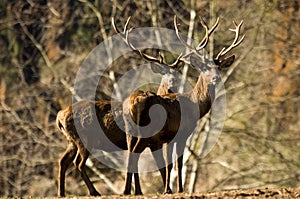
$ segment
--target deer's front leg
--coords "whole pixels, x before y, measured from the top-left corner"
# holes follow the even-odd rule
[[[127,173],[125,179],[125,187],[123,193],[125,195],[130,195],[131,191],[132,176],[132,173],[127,171]]]
[[[125,195],[129,195],[131,194],[132,176],[132,170],[131,168],[133,160],[132,153],[131,153],[135,144],[136,140],[136,138],[135,138],[129,134],[128,133],[128,127],[126,131],[127,133],[127,143],[128,151],[126,173],[127,171],[125,178],[125,184],[123,194]]]
[[[125,179],[125,185],[123,194],[126,195],[130,195],[131,193],[132,177],[133,171],[134,169],[132,168],[134,160],[133,159],[133,154],[129,151],[128,155],[127,166],[127,173]]]
[[[138,161],[141,154],[146,148],[148,143],[146,141],[142,141],[142,138],[138,138],[136,142],[135,146],[132,151],[133,163],[133,169],[135,181],[135,195],[140,195],[144,194],[142,193],[140,184],[139,177]]]
[[[172,192],[171,188],[170,187],[170,177],[171,171],[173,167],[173,162],[172,157],[174,145],[174,143],[172,142],[168,144],[167,143],[166,150],[167,159],[166,164],[166,183],[164,193],[167,194],[171,194]]]
[[[59,161],[59,165],[58,180],[58,196],[63,197],[65,196],[65,174],[68,168],[72,162],[76,154],[77,148],[74,144],[70,142],[66,150]]]
[[[144,143],[139,142],[142,140],[139,138],[131,137],[131,139],[127,139],[128,143],[129,155],[128,153],[127,171],[127,175],[125,181],[125,185],[124,194],[126,195],[130,194],[131,191],[132,175],[134,172],[135,184],[135,195],[142,195],[142,193],[139,178],[138,162],[141,152],[146,148],[144,144]]]
[[[166,172],[168,172],[167,167],[168,166],[166,161],[164,159],[163,155],[163,151],[161,147],[151,147],[151,152],[153,156],[157,166],[159,170],[163,181],[164,187],[164,192],[165,194],[170,193],[172,193],[171,189],[170,189],[167,177]]]
[[[181,193],[182,192],[183,192],[182,174],[183,159],[183,155],[185,144],[186,143],[183,143],[177,142],[176,151],[176,158],[177,162],[176,160],[177,166],[177,192]]]

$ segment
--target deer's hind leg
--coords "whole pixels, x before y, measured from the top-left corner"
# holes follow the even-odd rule
[[[81,176],[85,183],[88,189],[91,196],[100,196],[102,195],[98,192],[89,178],[86,172],[86,162],[89,156],[89,153],[87,149],[83,146],[79,145],[77,149],[77,152],[74,160],[73,161],[73,162],[75,166],[78,170],[80,172]]]
[[[134,138],[130,140],[127,139],[128,143],[128,149],[129,153],[128,155],[127,170],[127,174],[125,180],[125,185],[124,194],[126,195],[130,194],[131,190],[132,177],[132,173],[134,175],[135,189],[135,195],[141,195],[143,194],[141,188],[139,178],[139,174],[138,161],[140,157],[140,154],[144,151],[147,146],[147,143],[145,142],[141,142],[141,138]]]
[[[152,147],[154,146],[150,147],[151,151],[152,154],[157,166],[159,170],[163,181],[164,187],[164,194],[168,194],[172,193],[172,191],[169,185],[170,183],[169,184],[168,174],[169,168],[167,168],[168,166],[168,161],[166,162],[163,156],[163,149],[161,146],[157,147]]]
[[[62,196],[61,197],[65,196],[65,174],[68,168],[72,162],[76,154],[77,148],[72,142],[69,142],[68,146],[66,150],[62,156],[59,161],[59,165],[58,180],[58,196]]]

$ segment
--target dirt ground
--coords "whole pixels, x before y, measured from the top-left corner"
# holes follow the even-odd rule
[[[186,199],[190,198],[195,199],[202,199],[233,198],[244,198],[248,199],[263,198],[300,198],[300,188],[282,188],[276,189],[272,188],[262,188],[264,189],[259,189],[239,190],[223,191],[219,192],[197,193],[189,194],[185,193],[179,194],[155,195],[132,196],[122,196],[118,195],[106,196],[99,197],[99,198],[106,199],[120,198],[129,199],[134,199],[138,198],[145,199],[157,199],[155,198],[169,199],[173,198],[178,199]],[[80,197],[80,199],[90,199],[93,197]],[[75,198],[77,197],[72,197]]]

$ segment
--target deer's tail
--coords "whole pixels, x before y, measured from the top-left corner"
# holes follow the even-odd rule
[[[65,128],[65,124],[64,120],[65,122],[65,118],[64,114],[65,115],[63,110],[62,110],[58,112],[56,119],[56,125],[59,130],[63,133],[64,133]]]

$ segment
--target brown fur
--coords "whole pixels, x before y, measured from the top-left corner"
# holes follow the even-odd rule
[[[72,161],[80,173],[88,188],[90,195],[100,195],[100,193],[96,190],[85,171],[85,163],[89,155],[86,145],[90,149],[94,148],[109,151],[114,148],[106,143],[110,143],[120,148],[120,150],[127,150],[126,135],[117,125],[115,119],[117,120],[120,126],[124,127],[124,122],[122,116],[122,102],[114,102],[113,104],[116,109],[113,112],[111,109],[112,105],[112,101],[90,101],[86,100],[84,101],[78,102],[58,112],[56,122],[58,129],[64,135],[68,141],[68,146],[65,152],[59,162],[58,187],[58,196],[65,196],[65,173]],[[170,89],[167,83],[170,78],[175,78],[175,76],[165,76],[164,74],[158,93],[168,93]],[[166,172],[164,168],[160,170],[164,184],[165,186]],[[98,127],[101,127],[102,130],[106,136],[101,135]],[[172,85],[172,90],[177,90],[177,87]],[[91,113],[94,108],[96,116]],[[77,131],[81,131],[79,136]],[[104,140],[105,136],[108,140]]]
[[[100,195],[91,182],[85,172],[85,163],[89,155],[89,153],[86,147],[87,145],[89,149],[95,148],[108,151],[115,150],[117,146],[121,150],[127,150],[126,141],[126,135],[116,124],[116,120],[121,124],[123,123],[122,116],[122,103],[118,103],[114,104],[115,110],[111,110],[112,106],[112,102],[108,101],[89,101],[85,100],[74,104],[58,112],[57,117],[57,126],[60,131],[67,139],[69,143],[67,149],[59,162],[58,189],[58,196],[65,196],[64,180],[65,182],[65,173],[72,160],[80,172],[88,188],[91,195]],[[99,123],[105,135],[99,133]],[[80,132],[80,137],[78,133],[78,132]]]
[[[169,185],[169,178],[171,166],[170,165],[170,153],[172,152],[173,144],[177,142],[176,152],[177,156],[178,178],[178,193],[183,191],[181,176],[182,162],[182,156],[186,140],[195,129],[197,121],[205,115],[210,109],[215,96],[215,87],[216,81],[220,79],[215,66],[210,66],[211,63],[204,65],[208,71],[202,72],[201,66],[196,66],[200,73],[196,84],[192,91],[182,94],[168,94],[160,96],[157,95],[148,91],[137,91],[131,94],[128,100],[125,101],[123,105],[123,114],[127,137],[129,154],[126,181],[124,190],[124,194],[130,194],[132,176],[133,172],[138,172],[138,165],[139,153],[143,152],[147,146],[152,150],[155,149],[161,149],[164,143],[171,143],[168,151],[166,167],[167,168],[166,177],[165,192],[167,193],[171,192]],[[150,122],[157,123],[161,118],[157,114],[151,122],[149,114],[150,107],[156,104],[161,105],[167,113],[166,121],[162,129],[148,129],[141,132],[140,127],[147,126]],[[139,182],[138,173],[135,173],[135,194],[142,194]],[[223,61],[228,62],[228,67],[232,64],[234,59],[226,60]]]

